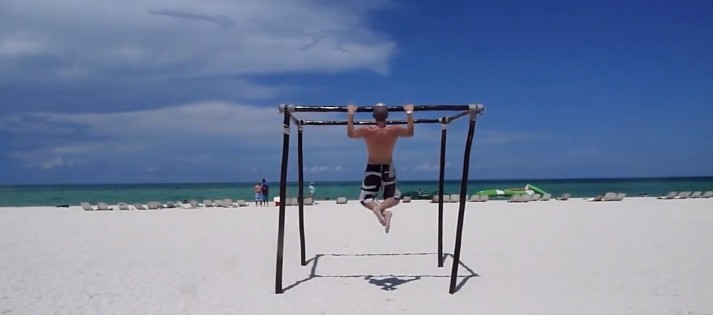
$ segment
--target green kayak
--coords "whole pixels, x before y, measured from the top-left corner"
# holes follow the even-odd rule
[[[536,193],[542,195],[546,194],[547,192],[538,187],[531,184],[527,184],[524,188],[518,188],[496,189],[488,189],[479,191],[475,194],[482,195],[486,195],[490,197],[510,197],[514,195],[530,194],[534,194]]]
[[[403,198],[403,196],[408,196],[415,200],[430,200],[434,197],[433,196],[438,194],[438,191],[425,192],[423,191],[409,191],[401,194]]]

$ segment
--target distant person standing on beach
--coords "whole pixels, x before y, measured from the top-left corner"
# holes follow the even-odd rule
[[[412,137],[414,133],[413,105],[404,105],[403,107],[408,119],[408,123],[406,128],[399,126],[387,126],[386,121],[388,117],[388,108],[378,103],[373,109],[373,117],[375,121],[375,125],[359,128],[354,127],[353,117],[357,110],[356,106],[351,105],[347,107],[348,113],[347,134],[349,138],[363,138],[366,145],[368,159],[362,184],[360,198],[361,204],[372,211],[377,217],[379,221],[385,228],[386,233],[389,232],[392,213],[388,209],[397,205],[400,200],[400,193],[397,187],[395,169],[393,165],[393,152],[399,137]],[[384,201],[380,204],[376,202],[375,197],[382,188]]]
[[[262,186],[259,182],[257,183],[256,183],[254,187],[255,199],[255,205],[258,206],[258,204],[261,205],[263,204],[263,199]]]
[[[315,183],[311,181],[308,187],[308,192],[310,199],[311,197],[313,201],[315,200],[316,192]]]
[[[261,191],[263,195],[263,201],[265,206],[269,206],[269,185],[267,184],[265,179],[263,178],[262,180]]]

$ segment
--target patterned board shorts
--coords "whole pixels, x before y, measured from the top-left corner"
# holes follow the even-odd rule
[[[396,182],[396,174],[395,169],[392,164],[367,164],[361,189],[360,197],[360,201],[362,204],[368,201],[373,201],[381,189],[383,189],[383,198],[386,199],[391,198],[400,199],[401,195]]]

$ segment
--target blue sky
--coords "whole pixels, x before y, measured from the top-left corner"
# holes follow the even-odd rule
[[[403,104],[485,104],[487,113],[479,117],[472,154],[470,176],[474,179],[669,176],[713,176],[713,108],[713,2],[707,1],[358,1],[217,0],[195,1],[132,0],[109,2],[83,0],[32,1],[3,0],[0,9],[0,184],[180,182],[237,182],[279,178],[281,146],[281,118],[276,107],[281,103],[340,105]],[[346,137],[345,126],[305,128],[305,172],[308,180],[360,180],[365,160],[364,144]],[[441,129],[436,125],[417,125],[415,137],[401,140],[394,158],[401,179],[436,179]],[[447,178],[460,177],[467,121],[459,119],[449,127]],[[300,113],[304,119],[345,119],[344,114]],[[296,145],[292,136],[290,179],[296,175]],[[444,113],[415,113],[417,117],[436,117]]]

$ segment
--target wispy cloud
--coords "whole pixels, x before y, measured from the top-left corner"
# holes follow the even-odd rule
[[[440,170],[440,163],[438,162],[432,163],[434,162],[424,162],[413,167],[414,170],[421,171],[427,171],[431,172],[432,171],[436,171]],[[445,166],[446,169],[451,167],[449,166],[451,166],[450,162],[446,162],[444,166]]]
[[[542,141],[550,137],[546,134],[541,132],[526,132],[516,131],[494,130],[487,130],[487,129],[479,132],[477,136],[477,143],[480,145],[498,145],[529,141]]]
[[[211,23],[216,24],[223,27],[230,27],[236,24],[234,20],[227,16],[223,15],[208,15],[177,11],[178,10],[154,10],[152,11],[147,11],[151,14],[160,15],[177,18],[182,18],[190,20],[203,21]]]
[[[219,161],[220,157],[214,156],[207,160],[200,160],[206,153],[238,148],[242,146],[255,150],[278,149],[278,142],[256,140],[263,139],[278,139],[281,131],[280,116],[276,109],[218,102],[204,102],[166,108],[113,113],[89,114],[37,113],[0,117],[0,122],[5,122],[2,132],[34,139],[34,143],[27,143],[28,148],[8,153],[11,158],[23,160],[29,166],[41,166],[49,163],[54,167],[70,165],[74,161],[91,161],[111,159],[134,158],[149,161],[167,158],[185,162],[190,158],[207,163]]]
[[[388,73],[390,61],[397,45],[384,35],[370,28],[366,18],[372,11],[388,7],[389,1],[367,0],[364,5],[313,0],[299,1],[206,1],[198,2],[183,0],[168,2],[159,0],[106,2],[86,0],[61,0],[46,2],[4,0],[0,5],[0,82],[36,78],[55,80],[71,78],[85,81],[109,78],[113,80],[132,79],[199,77],[222,75],[264,74],[305,72],[321,72],[332,73],[357,69],[366,69],[382,74]]]
[[[340,165],[314,165],[310,167],[309,166],[308,171],[312,173],[333,172],[346,172],[351,170],[352,168],[351,167],[347,167]]]

